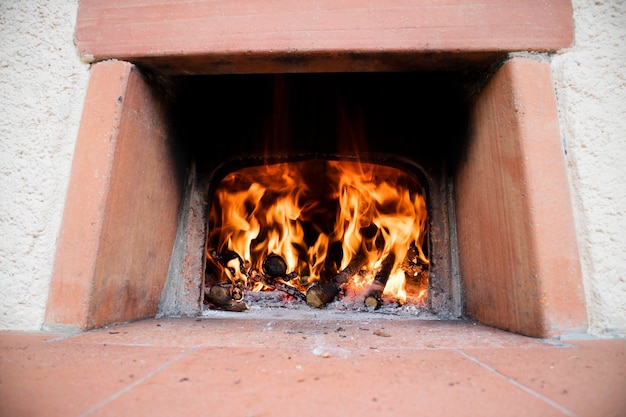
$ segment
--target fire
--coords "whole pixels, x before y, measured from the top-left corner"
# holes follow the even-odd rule
[[[346,161],[314,161],[296,163],[282,163],[242,169],[225,177],[215,190],[209,218],[208,257],[224,258],[224,253],[235,253],[241,260],[239,270],[214,262],[221,276],[231,283],[249,289],[260,290],[267,287],[267,282],[277,280],[304,294],[312,285],[332,282],[355,293],[380,299],[383,294],[402,303],[407,302],[406,280],[412,276],[406,265],[419,265],[420,270],[427,270],[428,260],[423,250],[427,227],[427,210],[423,191],[416,179],[397,169],[379,165]],[[272,271],[264,271],[263,261],[272,255],[279,255],[272,258]],[[343,276],[349,272],[350,276],[344,281]],[[419,298],[426,297],[423,290]]]

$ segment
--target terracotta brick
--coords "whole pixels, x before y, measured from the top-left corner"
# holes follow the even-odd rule
[[[490,62],[508,52],[521,50],[552,51],[569,46],[573,34],[571,4],[568,0],[504,2],[490,8],[478,1],[454,1],[445,5],[424,1],[394,3],[393,7],[357,1],[302,3],[279,0],[258,2],[200,0],[193,3],[140,1],[136,2],[81,0],[75,37],[83,59],[91,62],[115,57],[174,73],[249,73],[301,71],[372,71],[455,67]],[[484,323],[529,335],[542,337],[585,329],[586,319],[577,251],[548,64],[515,57],[496,74],[471,109],[473,130],[466,158],[456,177],[461,265],[467,312]],[[133,65],[125,62],[102,62],[94,65],[75,155],[46,318],[46,326],[64,325],[83,329],[155,315],[175,237],[182,182],[179,167],[171,150],[161,101]],[[187,254],[183,262],[183,275],[194,274],[201,266]],[[193,228],[191,245],[202,246],[202,233]]]
[[[492,78],[478,97],[471,111],[471,131],[467,149],[456,176],[457,220],[461,272],[467,313],[484,323],[535,337],[549,337],[564,333],[586,330],[586,315],[579,260],[563,154],[559,133],[556,105],[550,74],[549,63],[518,57],[507,62]]]
[[[125,0],[82,0],[79,7],[76,36],[77,45],[83,58],[90,61],[117,58],[171,72],[186,73],[231,73],[412,70],[420,68],[449,66],[487,61],[511,51],[553,51],[570,46],[573,36],[572,6],[569,0],[534,0],[497,2],[494,6],[479,0],[454,0],[443,3],[426,0],[407,0],[391,2],[373,2],[360,0],[301,2],[278,0],[249,2],[241,0],[203,0],[191,2],[135,0],[131,7]]]
[[[363,320],[353,315],[327,317],[294,315],[258,310],[253,317],[237,314],[227,317],[219,314],[200,320],[192,318],[141,321],[73,335],[0,332],[0,416],[95,416],[252,415],[342,416],[419,415],[452,416],[462,413],[472,416],[584,416],[621,417],[626,415],[626,340],[592,340],[563,343],[530,338],[471,323],[424,320],[396,317]],[[387,331],[388,337],[377,336],[377,330]]]
[[[45,326],[52,327],[60,325],[86,329],[155,315],[167,271],[177,225],[177,213],[181,195],[182,181],[165,123],[164,105],[133,64],[110,61],[92,65],[92,72],[76,147],[46,314]]]

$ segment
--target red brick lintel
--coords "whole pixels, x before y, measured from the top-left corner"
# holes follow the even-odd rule
[[[220,73],[413,70],[459,66],[489,61],[508,52],[528,51],[549,52],[568,47],[573,39],[572,7],[569,0],[535,0],[513,1],[475,0],[367,2],[363,0],[299,2],[291,0],[266,0],[262,1],[226,0],[169,1],[139,0],[130,3],[125,0],[81,0],[77,20],[76,43],[84,61],[93,62],[109,59],[120,59],[170,73],[196,74]]]

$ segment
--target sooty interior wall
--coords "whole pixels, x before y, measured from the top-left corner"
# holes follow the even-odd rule
[[[354,151],[393,154],[411,158],[428,169],[433,163],[438,164],[446,160],[465,133],[465,110],[460,77],[457,73],[372,73],[225,75],[180,77],[175,103],[178,134],[192,155],[206,168],[211,169],[229,159],[243,155],[285,154],[289,153],[348,154]]]

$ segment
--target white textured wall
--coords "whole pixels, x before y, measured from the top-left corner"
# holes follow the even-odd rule
[[[0,0],[0,191],[0,329],[37,330],[42,323],[71,163],[88,77],[88,67],[79,61],[72,41],[78,0]],[[568,149],[567,159],[592,333],[611,335],[626,333],[626,2],[622,0],[573,0],[576,31],[574,46],[553,58],[553,74],[558,96],[562,133]]]
[[[36,330],[40,328],[45,310],[55,251],[55,243],[60,224],[78,126],[88,79],[88,66],[80,62],[72,41],[78,0],[0,0],[0,329]]]
[[[562,135],[566,143],[568,168],[584,279],[591,333],[609,336],[626,334],[626,0],[573,0],[575,24],[575,44],[565,52],[554,57],[552,61],[553,76],[557,91]]]

